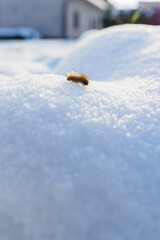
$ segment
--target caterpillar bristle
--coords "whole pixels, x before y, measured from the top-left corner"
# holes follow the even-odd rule
[[[72,82],[75,83],[79,83],[83,85],[88,85],[90,81],[90,80],[86,75],[78,73],[72,73],[74,72],[70,73],[67,73],[67,80]]]

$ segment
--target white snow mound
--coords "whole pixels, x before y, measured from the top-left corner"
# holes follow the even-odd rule
[[[149,240],[159,240],[160,232],[160,160],[160,144],[159,140],[160,126],[160,81],[154,79],[132,78],[111,82],[101,82],[91,81],[90,85],[85,87],[67,82],[65,77],[53,75],[33,75],[27,76],[5,78],[0,80],[0,194],[0,239],[11,240],[54,240],[92,240],[96,239],[101,240],[138,240],[142,239]]]
[[[54,73],[59,74],[65,75],[66,73],[71,71],[78,72],[88,75],[92,79],[103,81],[112,81],[121,79],[125,77],[137,76],[142,77],[159,77],[160,73],[160,46],[159,42],[160,36],[160,27],[155,26],[135,25],[124,25],[122,26],[118,26],[105,29],[97,32],[79,42],[71,53],[63,59],[60,62],[54,69]]]

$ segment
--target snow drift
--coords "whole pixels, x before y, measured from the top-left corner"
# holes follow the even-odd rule
[[[138,240],[142,239],[149,240],[159,240],[160,232],[160,190],[159,186],[160,178],[160,144],[159,140],[160,124],[160,90],[159,71],[157,66],[159,59],[155,49],[159,50],[159,30],[155,28],[140,27],[142,31],[136,31],[134,27],[127,28],[119,27],[108,31],[110,37],[113,55],[124,52],[123,45],[118,45],[115,35],[121,39],[122,35],[127,44],[128,56],[126,50],[125,56],[129,63],[125,65],[123,55],[122,57],[123,69],[115,65],[116,70],[111,77],[111,71],[108,67],[108,73],[101,75],[101,70],[107,71],[104,65],[110,64],[103,47],[97,54],[102,57],[102,65],[99,59],[88,56],[93,64],[92,72],[88,65],[75,58],[82,68],[93,78],[89,86],[82,86],[67,82],[66,77],[55,74],[6,77],[0,77],[0,194],[0,238],[7,240],[19,240],[23,239],[38,240],[80,240],[84,239],[89,240],[116,240]],[[74,53],[87,44],[87,48],[83,53],[91,52],[90,40],[94,51],[95,42],[104,42],[105,29],[101,34],[97,33],[91,40],[87,37],[74,51]],[[141,46],[145,46],[145,59],[143,51],[136,52],[142,69],[138,68],[132,69],[133,63],[130,59]],[[149,75],[142,73],[148,61],[153,63],[152,70],[146,69]],[[135,49],[133,48],[134,41],[130,41],[135,32],[139,34],[140,41],[135,40]],[[146,41],[155,41],[155,46],[146,45]],[[95,72],[94,65],[96,60],[99,67]],[[158,62],[153,61],[153,54]],[[111,52],[108,47],[108,42],[106,51]],[[62,67],[63,59],[58,68]],[[72,54],[65,59],[72,58]],[[96,78],[102,82],[94,81]]]
[[[9,75],[13,76],[17,74],[27,75],[28,74],[37,74],[53,73],[53,69],[60,60],[62,58],[67,54],[75,43],[75,40],[56,40],[58,39],[50,40],[44,40],[39,39],[35,40],[16,41],[18,40],[10,41],[1,41],[0,44],[0,76]]]
[[[160,46],[159,42],[160,36],[160,27],[155,26],[135,25],[125,25],[120,27],[111,27],[111,28],[102,30],[96,33],[92,33],[90,37],[88,36],[81,41],[75,47],[73,51],[58,64],[54,70],[55,73],[60,74],[65,74],[70,71],[81,72],[89,76],[93,79],[100,81],[106,80],[107,81],[112,81],[122,79],[126,77],[136,76],[147,77],[149,76],[156,77],[160,75]]]

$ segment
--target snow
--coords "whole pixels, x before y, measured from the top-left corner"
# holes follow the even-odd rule
[[[62,59],[53,70],[63,74],[70,69],[77,71],[79,66],[81,71],[91,77],[91,82],[89,86],[77,85],[67,81],[65,76],[53,74],[36,74],[12,75],[3,74],[0,78],[0,195],[0,238],[7,240],[19,240],[23,239],[38,240],[83,240],[107,240],[141,240],[159,240],[160,232],[160,190],[159,186],[160,178],[160,143],[159,139],[160,127],[160,86],[158,65],[159,61],[159,28],[140,26],[120,26],[100,31],[79,41],[70,54]],[[38,55],[51,54],[45,43],[47,53],[40,48],[42,43],[37,41],[40,51]],[[28,45],[27,41],[22,50],[27,52]],[[102,44],[96,50],[94,42]],[[80,50],[81,58],[76,58]],[[92,48],[93,56],[88,55]],[[97,72],[94,68],[97,61]],[[44,60],[41,64],[45,66],[46,62]],[[115,69],[111,74],[111,67]],[[27,67],[29,61],[25,61]],[[89,64],[93,64],[92,70]],[[117,64],[114,63],[117,57]],[[112,46],[112,51],[108,48]]]
[[[133,26],[127,25],[117,28],[113,27],[109,29],[104,29],[99,33],[91,34],[91,37],[87,36],[87,38],[81,41],[76,45],[74,50],[56,66],[54,72],[58,74],[66,74],[66,72],[75,71],[79,72],[83,71],[84,74],[89,75],[92,79],[102,81],[113,81],[122,79],[127,77],[136,76],[147,77],[151,76],[155,78],[159,77],[160,73],[159,65],[160,63],[160,46],[159,42],[160,36],[160,28],[158,27],[138,25]]]
[[[43,40],[36,40],[14,41],[0,41],[0,56],[1,54],[0,63],[0,75],[12,75],[21,74],[25,75],[32,74],[52,73],[53,69],[56,65],[61,59],[63,57],[68,54],[71,49],[76,42],[73,40]]]

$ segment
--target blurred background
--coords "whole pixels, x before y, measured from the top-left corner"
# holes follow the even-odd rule
[[[129,0],[131,1],[123,0],[52,0],[0,0],[0,39],[20,39],[43,38],[77,38],[84,32],[91,29],[98,29],[115,25],[128,23],[137,24],[142,24],[160,25],[160,1],[147,1]]]
[[[108,8],[103,16],[103,26],[106,27],[114,25],[130,23],[133,24],[143,24],[156,25],[160,25],[160,2],[159,0],[155,1],[149,0],[144,1],[132,0],[128,1],[126,0],[113,0],[111,1],[107,1],[108,3]]]

